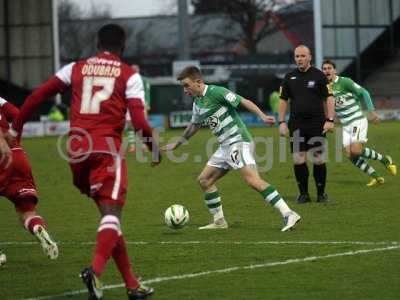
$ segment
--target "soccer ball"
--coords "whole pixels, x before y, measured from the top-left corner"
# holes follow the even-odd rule
[[[7,261],[6,256],[0,249],[0,266],[3,266]]]
[[[165,214],[165,222],[167,226],[173,229],[179,229],[183,227],[189,220],[189,214],[187,209],[183,206],[178,204],[174,204],[166,209]]]

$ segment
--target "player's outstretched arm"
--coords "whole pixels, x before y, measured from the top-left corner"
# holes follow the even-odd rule
[[[179,138],[177,142],[168,144],[162,147],[161,148],[162,151],[172,151],[179,147],[181,145],[185,143],[201,128],[201,124],[196,124],[191,122],[186,128],[181,137]]]
[[[18,116],[19,112],[19,109],[9,102],[3,98],[0,97],[0,108],[1,112],[5,117],[8,123],[12,123]],[[4,133],[4,137],[7,142],[9,146],[13,146],[15,142],[16,138],[11,135],[11,134],[7,132],[8,133]]]
[[[155,166],[161,163],[161,155],[158,143],[154,137],[152,130],[145,116],[145,112],[143,104],[139,98],[134,100],[128,100],[128,108],[131,118],[132,125],[136,132],[140,132],[140,136],[144,144],[151,150],[152,154],[152,161],[151,165]]]
[[[28,96],[20,110],[18,117],[14,120],[12,126],[10,130],[11,135],[16,136],[21,133],[24,123],[28,121],[32,115],[40,105],[42,103],[51,97],[58,93],[62,93],[69,87],[55,75],[48,80],[36,89]]]
[[[276,120],[275,121],[275,117],[266,115],[266,114],[261,111],[257,105],[256,105],[251,101],[247,99],[242,99],[242,102],[241,100],[240,104],[249,111],[253,113],[263,120],[264,123],[269,124],[274,124]]]
[[[17,118],[19,113],[19,109],[9,102],[7,102],[2,105],[1,104],[1,109],[6,118],[9,123],[11,123]]]
[[[363,99],[368,111],[368,120],[375,124],[379,123],[380,121],[379,115],[375,112],[375,108],[373,102],[369,93],[366,89],[362,88],[361,90],[362,96]]]

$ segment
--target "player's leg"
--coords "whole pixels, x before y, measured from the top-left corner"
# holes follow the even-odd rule
[[[260,177],[252,152],[252,145],[248,143],[242,143],[232,148],[232,153],[237,153],[234,151],[239,151],[237,156],[235,155],[231,155],[232,161],[232,168],[239,170],[243,178],[248,185],[260,193],[264,200],[270,204],[279,211],[284,219],[285,225],[282,229],[282,231],[286,231],[294,227],[297,222],[301,219],[298,214],[291,210],[275,188]]]
[[[89,156],[84,158],[78,157],[74,157],[70,158],[70,166],[72,174],[74,186],[79,189],[81,193],[93,198],[91,193],[95,186],[98,190],[97,187],[102,185],[101,181],[96,183],[91,182],[91,176],[92,168],[101,166],[101,161],[99,160],[97,165],[93,160],[94,153]],[[79,274],[88,290],[89,299],[93,300],[102,299],[103,293],[102,289],[102,285],[98,277],[94,272],[92,267],[87,267]],[[98,246],[96,242],[96,251]]]
[[[354,165],[361,170],[369,175],[371,178],[367,186],[370,187],[382,184],[384,183],[384,178],[372,167],[368,164],[366,159],[362,155],[364,151],[364,147],[367,141],[368,122],[365,118],[360,120],[357,120],[343,127],[343,145],[345,149],[346,154]]]
[[[385,166],[389,173],[393,176],[397,174],[397,167],[393,162],[392,158],[388,155],[382,154],[371,148],[367,146],[365,146],[362,151],[361,156],[366,159],[378,160],[379,161]]]
[[[306,203],[311,201],[309,194],[308,187],[309,170],[307,164],[306,158],[307,156],[307,152],[303,151],[299,151],[301,152],[294,152],[293,155],[294,166],[294,170],[296,181],[298,187],[299,193],[296,200],[299,203]]]
[[[138,278],[134,273],[131,265],[125,240],[122,231],[120,223],[121,221],[122,205],[116,205],[100,204],[99,209],[101,213],[103,221],[106,220],[112,224],[114,223],[118,228],[118,238],[112,250],[111,254],[118,269],[120,273],[123,278],[129,299],[141,299],[153,293],[154,293],[154,289],[146,286],[140,283]],[[103,226],[107,224],[103,222]]]
[[[209,165],[216,161],[211,159],[202,171],[198,178],[199,184],[204,194],[204,199],[209,211],[213,217],[213,222],[205,226],[199,227],[199,229],[224,229],[229,227],[224,217],[221,198],[215,183],[228,172],[228,170],[217,166]]]
[[[139,281],[137,277],[134,273],[131,265],[126,244],[121,227],[122,204],[114,204],[112,199],[98,199],[97,203],[102,217],[100,224],[96,241],[96,246],[95,255],[92,262],[92,269],[97,279],[101,277],[107,262],[111,256],[114,260],[119,271],[125,283],[129,299],[140,299],[153,293],[155,289],[142,285]]]
[[[366,144],[367,140],[368,123],[367,119],[363,119],[356,121],[356,126],[355,130],[358,134],[356,141],[363,142],[363,147],[361,155],[365,159],[370,159],[379,161],[384,165],[391,175],[397,175],[397,168],[392,159],[389,155],[382,154],[369,147]]]
[[[37,201],[36,197],[23,197],[16,200],[12,200],[14,203],[16,211],[22,224],[26,230],[36,237],[40,244],[45,255],[52,259],[57,259],[59,254],[59,250],[56,242],[53,240],[48,232],[48,229],[45,220],[37,213],[36,209],[36,205]]]
[[[306,146],[305,139],[300,128],[296,128],[293,124],[290,124],[290,145],[294,163],[294,172],[299,191],[299,194],[297,198],[297,203],[306,203],[311,201],[309,195],[308,188],[308,184],[309,172],[307,164],[307,159]]]
[[[91,168],[93,168],[92,161],[93,154],[85,159],[78,157],[72,157],[70,160],[70,166],[73,178],[73,183],[75,187],[79,189],[81,193],[91,197],[91,190],[94,186],[90,180]],[[88,290],[89,295],[89,299],[93,300],[102,299],[103,292],[102,289],[102,285],[99,279],[94,272],[92,267],[88,267],[83,270],[80,275],[82,279]],[[100,181],[97,186],[101,185]],[[97,243],[96,248],[97,250]]]
[[[136,134],[134,130],[131,126],[128,126],[127,131],[127,136],[129,148],[128,147],[128,152],[133,153],[137,150],[137,147],[135,146],[141,145],[140,150],[145,153],[149,151],[148,146],[147,148],[146,144],[140,142],[140,141],[141,140],[136,138]]]
[[[96,161],[96,167],[92,168],[90,176],[90,182],[91,186],[98,186],[99,188],[91,191],[91,195],[96,202],[101,215],[101,219],[96,239],[96,244],[95,253],[92,261],[91,268],[87,268],[80,274],[94,300],[95,299],[101,299],[102,295],[101,284],[99,280],[103,273],[107,263],[111,256],[112,256],[125,282],[128,293],[129,299],[135,299],[153,293],[154,290],[141,285],[133,272],[130,264],[127,250],[121,228],[121,220],[122,208],[124,203],[127,185],[127,172],[125,160],[104,154],[91,155],[92,161]]]
[[[128,152],[132,152],[131,153],[135,152],[136,148],[136,136],[135,132],[132,128],[128,126],[127,131],[127,136],[129,148],[128,147]]]
[[[45,254],[51,259],[57,259],[58,255],[58,246],[49,235],[45,220],[37,213],[36,208],[38,201],[36,187],[34,182],[30,165],[24,150],[18,149],[13,151],[13,171],[8,182],[5,195],[14,204],[16,212],[24,228],[37,238]]]
[[[363,144],[360,142],[355,142],[345,146],[345,151],[346,155],[350,160],[353,164],[356,167],[371,177],[370,181],[367,184],[368,187],[379,185],[384,183],[384,179],[373,167],[368,164],[367,160],[362,157],[361,155],[363,151]]]
[[[305,135],[305,139],[308,159],[313,163],[313,176],[315,183],[317,191],[317,202],[323,203],[328,201],[328,196],[325,191],[326,181],[327,175],[326,158],[327,154],[326,139],[325,134],[322,134],[323,128],[322,123],[320,126],[310,127]]]
[[[361,155],[363,157],[369,159],[377,160],[381,162],[386,168],[391,175],[395,176],[397,173],[397,167],[393,162],[393,161],[392,157],[388,155],[382,154],[368,147],[364,147],[363,151]]]

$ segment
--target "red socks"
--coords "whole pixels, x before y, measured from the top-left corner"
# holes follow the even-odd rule
[[[36,227],[36,226],[40,225],[44,227],[44,228],[46,227],[44,219],[40,216],[36,215],[37,216],[33,216],[26,219],[24,223],[24,227],[32,234],[34,234]]]
[[[98,232],[96,240],[97,241],[96,246],[95,253],[94,257],[92,261],[92,267],[95,274],[99,277],[101,276],[103,272],[107,262],[111,255],[116,245],[119,238],[120,232],[120,224],[119,219],[115,216],[107,215],[102,218]]]
[[[127,288],[134,289],[138,288],[140,284],[138,280],[132,270],[124,238],[121,234],[118,241],[116,246],[113,251],[112,255],[115,262],[123,278]]]

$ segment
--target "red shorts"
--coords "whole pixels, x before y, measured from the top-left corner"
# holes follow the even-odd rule
[[[1,170],[0,189],[0,195],[7,198],[17,206],[24,205],[21,201],[26,201],[30,203],[30,210],[35,208],[33,204],[37,204],[37,193],[36,188],[32,174],[31,167],[26,154],[22,148],[14,148],[12,151],[12,162],[9,167],[5,170]]]
[[[82,193],[87,195],[93,199],[99,204],[109,204],[124,205],[127,188],[127,170],[125,158],[104,153],[92,153],[83,160],[79,162],[79,158],[71,158],[70,165],[73,176],[73,183]]]

